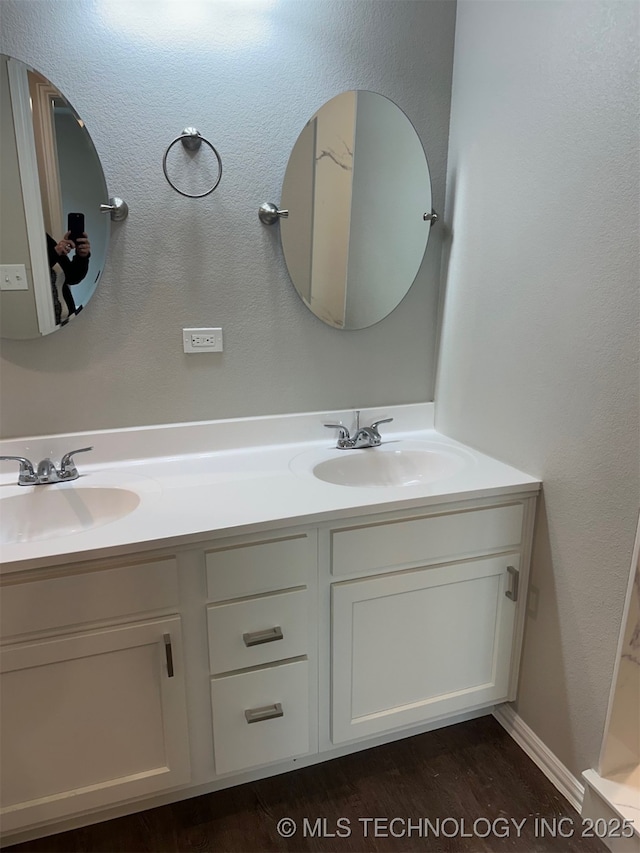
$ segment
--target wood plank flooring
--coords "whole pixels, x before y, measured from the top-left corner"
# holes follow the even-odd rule
[[[177,853],[299,853],[349,853],[427,851],[431,853],[519,853],[607,853],[601,840],[583,837],[582,820],[493,718],[488,716],[311,767],[92,826],[5,848],[6,853]],[[278,824],[284,817],[294,822],[280,824],[283,834],[295,829],[289,838],[278,833]]]

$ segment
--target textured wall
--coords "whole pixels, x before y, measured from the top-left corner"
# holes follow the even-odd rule
[[[446,215],[453,231],[437,389],[437,428],[544,479],[544,498],[537,521],[530,614],[527,623],[518,709],[525,721],[575,774],[597,764],[639,503],[638,320],[639,299],[638,4],[629,2],[462,2],[458,5]]]
[[[346,333],[326,327],[305,308],[292,287],[284,265],[277,228],[264,228],[256,217],[261,201],[278,201],[288,154],[306,120],[329,98],[352,87],[380,91],[400,105],[415,124],[430,159],[436,209],[443,206],[455,11],[454,2],[398,0],[154,0],[1,0],[0,49],[37,67],[57,85],[85,120],[102,160],[111,194],[124,196],[131,208],[128,222],[115,227],[106,271],[95,297],[76,323],[45,339],[32,342],[2,341],[2,436],[296,411],[423,401],[433,398],[440,233],[435,228],[418,281],[397,311],[373,328]],[[219,189],[203,200],[187,200],[169,188],[160,165],[166,147],[187,125],[194,125],[219,148],[225,169]],[[182,351],[182,326],[221,325],[226,346],[223,355],[186,356]]]

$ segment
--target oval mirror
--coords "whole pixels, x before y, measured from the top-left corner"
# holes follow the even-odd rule
[[[40,73],[19,60],[0,54],[0,181],[2,188],[0,203],[0,333],[2,337],[16,339],[38,338],[59,329],[80,313],[94,293],[104,266],[109,240],[110,218],[100,213],[100,206],[108,197],[105,179],[97,153],[84,123],[60,91]],[[80,235],[74,241],[68,236],[70,217]]]
[[[382,320],[402,301],[415,279],[425,254],[431,223],[423,217],[431,212],[431,182],[426,156],[417,132],[403,111],[388,98],[373,92],[360,90],[342,93],[324,104],[306,124],[293,147],[285,173],[282,192],[280,225],[285,263],[298,294],[317,317],[333,327],[348,330],[368,327]]]

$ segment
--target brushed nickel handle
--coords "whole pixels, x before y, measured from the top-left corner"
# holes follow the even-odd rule
[[[510,577],[511,587],[505,591],[505,596],[514,602],[518,600],[519,590],[519,570],[512,566],[507,566],[507,571]]]
[[[174,677],[174,669],[172,649],[171,637],[169,633],[165,633],[163,636],[165,648],[166,661],[167,669],[167,674],[169,678]]]
[[[279,625],[269,629],[246,633],[243,634],[243,639],[245,646],[249,647],[284,639],[283,638],[283,632]]]
[[[284,715],[281,703],[278,703],[253,709],[248,709],[244,712],[247,723],[249,724],[276,718],[283,717]]]

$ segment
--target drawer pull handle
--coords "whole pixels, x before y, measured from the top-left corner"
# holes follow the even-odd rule
[[[509,574],[511,582],[511,587],[505,591],[505,596],[514,602],[518,600],[519,588],[519,572],[514,566],[507,566],[507,571]]]
[[[283,639],[283,633],[280,625],[272,628],[264,630],[246,633],[243,634],[243,639],[245,646],[249,647],[257,645],[271,642]]]
[[[276,718],[283,717],[284,715],[281,703],[277,703],[275,704],[253,709],[249,709],[244,712],[247,723],[249,724]]]
[[[165,633],[163,636],[164,642],[168,677],[170,678],[174,677],[174,668],[173,659],[171,638],[169,633]]]

